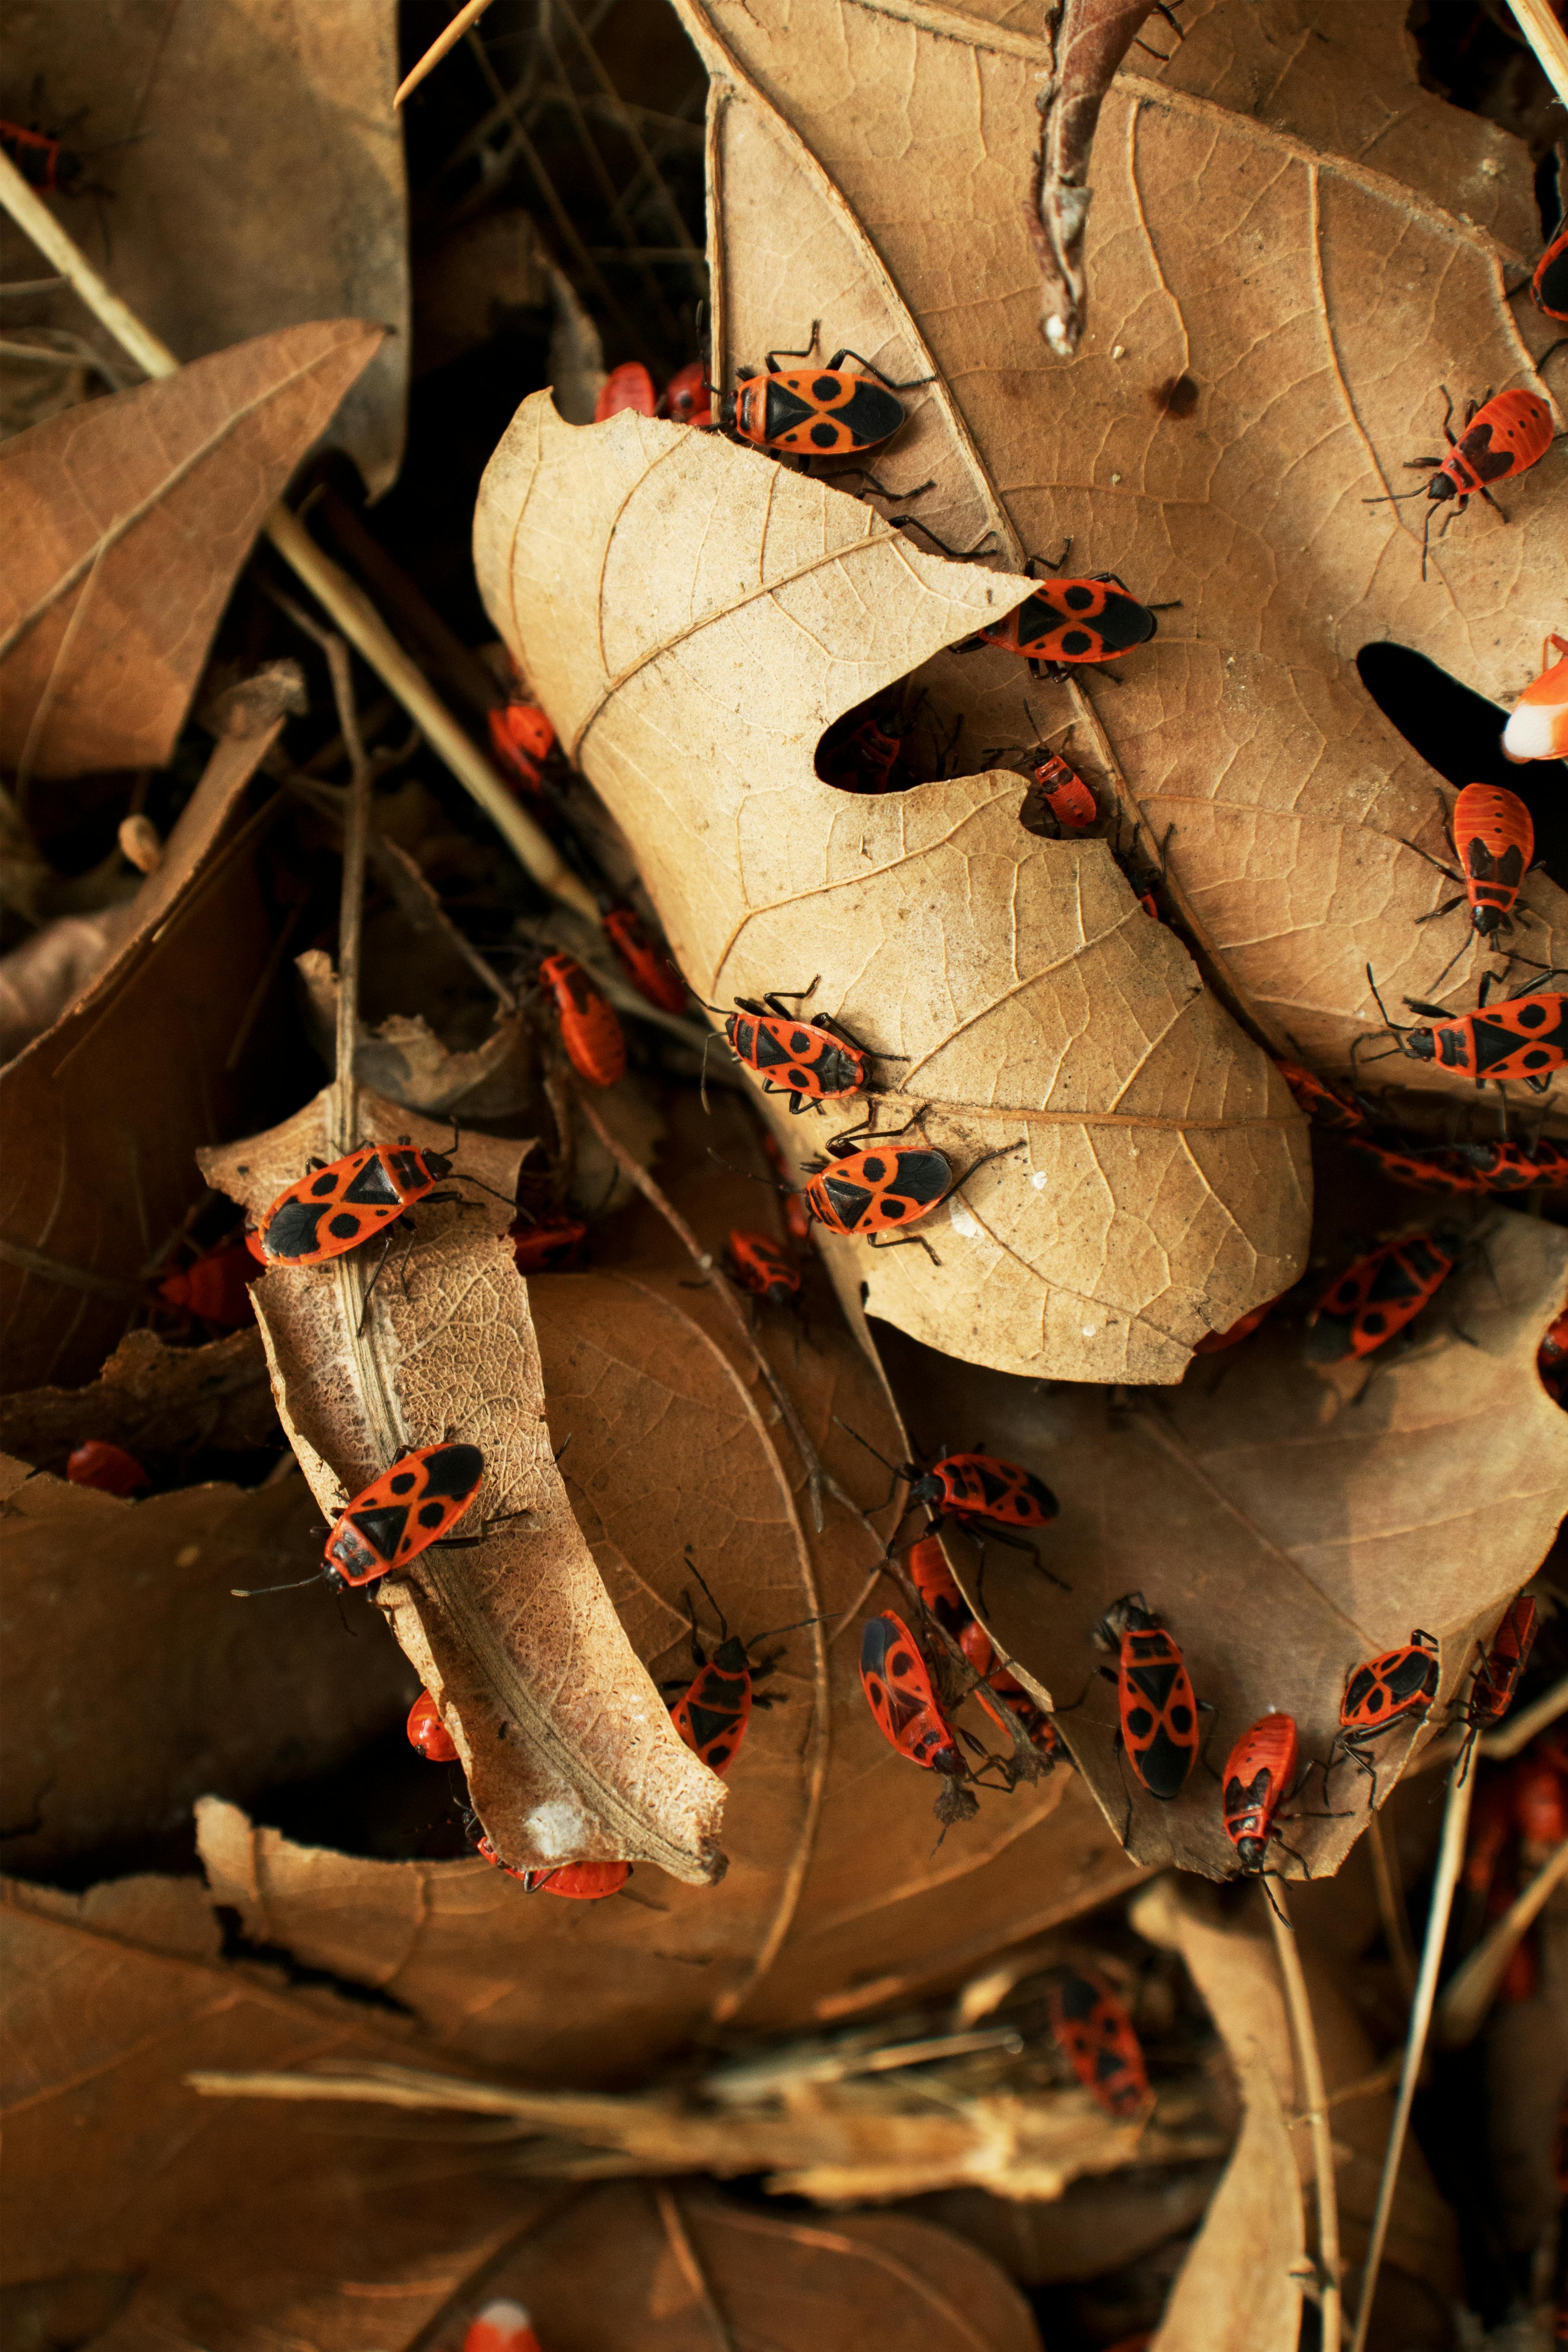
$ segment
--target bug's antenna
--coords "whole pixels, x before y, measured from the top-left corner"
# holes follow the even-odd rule
[[[317,1571],[310,1577],[266,1588],[241,1589],[230,1588],[231,1597],[246,1598],[259,1597],[291,1590],[302,1589],[321,1580],[322,1571]]]
[[[685,1548],[685,1557],[691,1573],[697,1580],[715,1613],[720,1624],[721,1641],[728,1639],[728,1626],[725,1615],[695,1562],[692,1547],[689,1542]]]
[[[1393,1024],[1377,987],[1369,961],[1365,967],[1365,973],[1369,987],[1390,1034],[1397,1038],[1402,1033],[1404,1024]]]
[[[898,1479],[904,1474],[848,1423],[835,1413],[834,1418],[837,1424],[845,1430]]]

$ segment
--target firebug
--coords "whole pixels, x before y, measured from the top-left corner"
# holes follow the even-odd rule
[[[1453,501],[1452,511],[1445,520],[1445,531],[1455,514],[1465,513],[1470,498],[1478,494],[1497,509],[1489,486],[1529,469],[1546,453],[1553,439],[1551,410],[1538,394],[1517,388],[1468,404],[1462,436],[1457,442],[1451,429],[1453,401],[1446,386],[1443,390],[1447,407],[1441,430],[1448,446],[1448,456],[1405,461],[1407,466],[1432,470],[1431,479],[1416,491],[1366,499],[1364,503],[1399,502],[1404,498],[1426,497],[1429,502],[1422,541],[1422,579],[1426,579],[1431,519],[1439,504]]]
[[[1290,1791],[1296,1776],[1299,1748],[1297,1726],[1289,1715],[1270,1712],[1243,1734],[1233,1749],[1222,1776],[1222,1814],[1225,1831],[1237,1851],[1243,1876],[1262,1874],[1268,1845],[1277,1837],[1276,1820],[1279,1806]]]
[[[1385,1244],[1355,1261],[1324,1292],[1308,1318],[1308,1360],[1324,1364],[1369,1355],[1408,1325],[1431,1300],[1455,1267],[1453,1250],[1433,1234],[1418,1234]]]
[[[1142,2050],[1127,2009],[1098,1971],[1072,1969],[1053,1981],[1047,1995],[1047,2012],[1052,2036],[1082,2084],[1100,2106],[1118,2118],[1133,2119],[1144,2114],[1153,2102]]]
[[[592,1085],[607,1087],[616,1085],[625,1074],[626,1064],[625,1038],[614,1010],[579,961],[563,952],[547,955],[540,968],[539,979],[552,998],[565,1051],[578,1075]]]

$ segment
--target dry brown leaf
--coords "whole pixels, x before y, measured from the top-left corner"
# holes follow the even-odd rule
[[[1152,1941],[1180,1953],[1244,2081],[1256,2063],[1267,2069],[1278,2105],[1286,2113],[1293,2166],[1303,2183],[1311,2178],[1310,2148],[1273,1939],[1256,1907],[1248,1915],[1220,1915],[1210,1894],[1167,1876],[1139,1895],[1131,1913],[1134,1926]],[[1355,2264],[1364,2252],[1394,2105],[1392,2090],[1380,2089],[1336,2098],[1373,2074],[1379,2059],[1363,2020],[1352,1968],[1326,1957],[1304,1936],[1300,1946],[1331,2111],[1342,2243],[1347,2263]],[[1460,2287],[1454,2221],[1418,2148],[1406,2145],[1389,2240],[1389,2260],[1403,2270],[1457,2294]]]
[[[1182,2267],[1150,2352],[1296,2352],[1301,2328],[1302,2301],[1299,2273],[1305,2241],[1296,2169],[1277,2087],[1263,2059],[1238,2062],[1244,2101],[1242,2130],[1201,2230]]]
[[[1528,266],[1540,239],[1523,143],[1417,88],[1404,0],[1349,11],[1333,0],[1193,0],[1168,69],[1135,52],[1101,110],[1086,253],[1094,320],[1070,368],[1054,362],[1037,331],[1028,206],[1037,81],[1051,69],[1043,13],[769,0],[718,13],[682,0],[679,12],[710,68],[710,187],[716,377],[807,340],[812,320],[900,380],[937,373],[878,470],[896,482],[936,478],[917,513],[955,548],[992,531],[1005,565],[1073,540],[1073,569],[1116,572],[1143,602],[1182,599],[1153,644],[1119,665],[1121,692],[1100,681],[1030,690],[1025,736],[1023,664],[999,650],[927,662],[920,673],[941,724],[964,716],[955,761],[1079,723],[1068,754],[1163,841],[1174,901],[1196,944],[1273,1047],[1338,1067],[1383,1025],[1364,980],[1369,956],[1391,1006],[1404,991],[1425,998],[1464,935],[1458,919],[1415,928],[1450,889],[1417,850],[1450,859],[1427,769],[1363,689],[1354,657],[1369,641],[1409,644],[1480,694],[1509,700],[1539,667],[1542,583],[1561,568],[1568,472],[1562,446],[1500,498],[1512,527],[1477,507],[1437,545],[1422,584],[1419,510],[1360,504],[1410,483],[1403,463],[1439,446],[1443,383],[1460,401],[1533,376],[1551,322],[1504,300],[1503,266]],[[1563,895],[1539,872],[1527,885],[1527,953],[1568,964]],[[1487,958],[1471,940],[1442,990],[1444,1002],[1468,1010]],[[700,718],[683,712],[673,750],[710,769]],[[607,620],[634,563],[621,546],[605,583]],[[779,834],[797,837],[801,795],[794,782]],[[941,793],[948,784],[903,795],[908,823]],[[1401,1076],[1453,1088],[1460,1082],[1404,1064]],[[760,634],[749,642],[756,672],[774,659]]]
[[[163,764],[169,758],[229,592],[265,515],[383,339],[377,327],[346,319],[284,330],[196,362],[174,376],[50,420],[0,449],[0,471],[22,560],[10,565],[0,603],[0,655],[5,691],[0,756],[29,776],[68,776],[87,771]]]
[[[505,1239],[519,1162],[527,1147],[467,1136],[458,1164],[492,1190],[417,1215],[417,1242],[401,1272],[374,1289],[363,1314],[359,1263],[274,1269],[254,1293],[283,1423],[321,1506],[331,1519],[405,1448],[455,1439],[482,1447],[484,1539],[477,1549],[425,1553],[379,1590],[390,1622],[458,1743],[475,1810],[500,1854],[517,1868],[603,1856],[655,1861],[675,1876],[705,1883],[724,1869],[717,1841],[724,1790],[682,1743],[625,1635],[574,1520],[552,1455],[528,1297]],[[328,1094],[275,1130],[201,1157],[208,1178],[257,1216],[328,1147]],[[426,1149],[451,1145],[447,1133],[368,1095],[359,1104],[363,1134],[386,1139],[406,1130]]]
[[[1328,1758],[1347,1673],[1425,1626],[1442,1642],[1441,1722],[1504,1604],[1530,1577],[1552,1540],[1568,1480],[1568,1423],[1536,1376],[1536,1348],[1568,1285],[1568,1234],[1531,1215],[1499,1210],[1485,1220],[1473,1262],[1445,1288],[1446,1308],[1402,1356],[1371,1359],[1358,1391],[1342,1395],[1302,1361],[1300,1328],[1277,1316],[1235,1354],[1200,1364],[1177,1393],[1115,1402],[1087,1390],[1051,1392],[935,1358],[888,1334],[886,1358],[918,1444],[974,1441],[1045,1475],[1063,1505],[1041,1542],[1048,1565],[1073,1586],[1068,1595],[1046,1585],[1027,1560],[992,1547],[984,1594],[1005,1647],[1066,1714],[1061,1727],[1119,1833],[1131,1808],[1131,1853],[1226,1878],[1236,1868],[1212,1776],[1197,1768],[1175,1804],[1148,1799],[1114,1755],[1115,1686],[1098,1680],[1090,1632],[1113,1599],[1140,1589],[1184,1651],[1198,1697],[1217,1706],[1206,1750],[1216,1772],[1243,1731],[1272,1706],[1297,1718],[1303,1758]],[[1328,1801],[1348,1819],[1311,1819],[1324,1803],[1316,1774],[1284,1834],[1315,1874],[1333,1871],[1366,1824],[1369,1781],[1346,1767],[1336,1772]],[[1380,1800],[1434,1734],[1430,1726],[1386,1734],[1374,1753]],[[953,1563],[973,1591],[973,1549],[957,1545]],[[1301,1866],[1276,1846],[1269,1865],[1291,1874]]]
[[[1,1457],[5,1559],[2,1594],[9,1694],[0,1733],[0,1860],[5,1869],[40,1876],[92,1864],[100,1876],[187,1832],[191,1804],[209,1790],[251,1803],[261,1792],[342,1762],[406,1708],[415,1688],[405,1662],[384,1643],[343,1641],[325,1589],[242,1603],[230,1589],[307,1575],[320,1545],[315,1503],[298,1477],[251,1491],[209,1484],[128,1502]],[[78,1435],[112,1435],[104,1421],[83,1417]]]
[[[490,614],[629,840],[682,970],[705,1002],[819,983],[810,1003],[896,1063],[900,1087],[873,1098],[884,1129],[910,1121],[961,1171],[998,1151],[925,1226],[941,1260],[837,1241],[826,1252],[847,1298],[869,1284],[868,1309],[932,1344],[1006,1370],[1099,1380],[1175,1381],[1194,1342],[1293,1281],[1306,1246],[1310,1189],[1304,1129],[1282,1080],[1210,996],[1174,935],[1144,917],[1105,845],[1043,842],[1019,826],[1020,779],[994,772],[879,800],[847,797],[815,776],[814,748],[828,721],[935,651],[1020,602],[1025,584],[933,560],[842,494],[688,430],[625,415],[589,433],[565,425],[542,393],[526,402],[488,469],[476,523],[477,563]]]
[[[132,919],[132,901],[89,916],[60,916],[0,959],[0,1065],[10,1061],[57,1020],[81,993],[114,951]]]
[[[7,14],[7,88],[24,91],[40,76],[48,127],[68,123],[65,143],[83,155],[85,182],[110,194],[100,202],[60,199],[58,214],[131,310],[185,362],[270,331],[342,315],[367,317],[390,331],[369,370],[346,398],[331,438],[354,458],[374,496],[390,488],[401,459],[408,362],[408,252],[402,128],[390,102],[398,79],[396,11],[389,0],[279,13],[269,0],[232,0],[219,12],[151,13],[132,0],[20,0]],[[7,314],[89,328],[93,347],[123,368],[123,354],[68,293],[7,304]],[[6,222],[0,233],[0,264],[7,279],[37,276],[37,255]]]
[[[422,1015],[394,1014],[370,1027],[361,1021],[354,1059],[356,1083],[367,1090],[426,1116],[456,1116],[460,1107],[466,1117],[503,1118],[520,1109],[532,1064],[531,1032],[522,1013],[500,1013],[482,1045],[457,1050],[446,1045]],[[307,998],[312,1034],[327,1058],[335,1037],[339,999],[337,976],[329,955],[311,949],[295,960]]]
[[[191,1483],[182,1473],[195,1454],[245,1454],[278,1444],[278,1424],[259,1335],[248,1328],[202,1346],[177,1348],[144,1328],[126,1334],[94,1381],[79,1389],[47,1388],[0,1396],[0,1449],[33,1468],[64,1474],[69,1454],[88,1436],[104,1439],[131,1452],[161,1486]]]
[[[191,1154],[235,1119],[243,1091],[246,1042],[272,948],[271,927],[247,849],[268,810],[240,829],[236,811],[271,738],[221,743],[170,836],[163,861],[136,893],[132,928],[83,998],[0,1074],[0,1124],[7,1141],[0,1174],[0,1381],[8,1391],[90,1381],[145,1296],[139,1276],[174,1234],[198,1189]]]
[[[1058,359],[1077,354],[1087,314],[1082,248],[1092,194],[1087,174],[1101,104],[1110,82],[1152,10],[1152,0],[1067,0],[1049,35],[1053,67],[1037,101],[1041,119],[1039,153],[1031,197],[1038,219],[1030,228],[1041,270],[1043,296],[1039,331]]]
[[[1087,2281],[1121,2268],[1199,2223],[1221,2177],[1221,2166],[1199,2162],[1162,2169],[1133,2168],[1123,2173],[1079,2178],[1055,2201],[1006,2202],[977,2189],[959,2189],[921,2199],[914,2210],[979,2245],[1025,2286],[1041,2286]]]

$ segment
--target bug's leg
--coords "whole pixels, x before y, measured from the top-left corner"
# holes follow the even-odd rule
[[[884,485],[873,475],[864,468],[851,467],[843,469],[830,478],[835,486],[841,481],[857,476],[864,481],[868,488],[879,496],[889,499],[908,499],[924,494],[935,487],[934,478],[914,488],[896,491]]]
[[[1503,522],[1507,523],[1509,519],[1489,490],[1483,484],[1479,488],[1479,494]]]
[[[922,1235],[915,1234],[903,1235],[890,1241],[874,1234],[870,1236],[869,1244],[872,1248],[885,1248],[905,1245],[918,1245],[925,1249],[934,1265],[940,1267],[942,1262],[930,1243]]]
[[[1465,901],[1461,895],[1447,899],[1437,908],[1414,919],[1418,928],[1435,920],[1445,919]]]
[[[387,1231],[384,1249],[363,1296],[356,1335],[363,1336],[373,1295],[392,1253],[392,1234],[405,1220],[399,1219]]]
[[[765,354],[764,366],[767,373],[779,373],[774,362],[781,357],[808,357],[818,349],[821,320],[816,320],[813,323],[811,338],[807,345],[801,350],[791,350],[781,347]]]
[[[847,347],[844,347],[835,353],[828,364],[831,369],[837,370],[846,359],[853,358],[858,362],[859,365],[890,390],[895,391],[926,387],[937,380],[934,376],[922,379],[914,379],[900,383],[889,378],[881,371],[858,352]]]
[[[1445,438],[1450,447],[1456,443],[1451,429],[1451,422],[1453,412],[1453,400],[1447,385],[1440,385],[1440,389],[1443,393],[1446,404],[1446,411],[1441,428]]]
[[[1060,553],[1054,559],[1047,556],[1031,552],[1027,557],[1026,568],[1026,576],[1034,577],[1034,565],[1038,564],[1044,570],[1053,573],[1060,571],[1066,562],[1073,542],[1073,538],[1070,534],[1065,537]]]
[[[820,972],[806,988],[796,992],[770,991],[763,1001],[766,1010],[776,1017],[786,1020],[792,1018],[785,1010],[786,1003],[803,1001],[813,995],[822,978]],[[744,1003],[742,1000],[737,1000],[746,1010],[760,1009]]]
[[[893,527],[911,526],[922,531],[949,560],[959,562],[977,560],[996,551],[994,546],[988,548],[986,541],[994,540],[994,531],[989,529],[972,550],[958,551],[952,548],[920,519],[899,514],[889,519]]]

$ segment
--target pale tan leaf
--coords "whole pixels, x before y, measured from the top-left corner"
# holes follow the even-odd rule
[[[25,91],[40,77],[51,121],[72,123],[67,142],[83,152],[83,178],[103,199],[60,198],[58,215],[135,314],[185,362],[271,331],[338,316],[367,317],[390,331],[335,420],[331,440],[355,460],[373,496],[391,487],[402,455],[409,347],[409,274],[403,130],[390,101],[398,79],[396,11],[391,0],[351,0],[328,9],[279,10],[268,0],[227,0],[222,10],[150,14],[134,0],[20,0],[7,11],[7,87]],[[37,276],[37,256],[8,222],[0,226],[0,260],[7,279]],[[20,316],[83,326],[82,307],[69,292],[28,300]],[[123,368],[123,353],[97,328],[93,344]]]
[[[356,1082],[369,1091],[429,1117],[452,1116],[460,1108],[469,1117],[507,1117],[521,1108],[532,1063],[531,1033],[523,1014],[515,1011],[500,1015],[483,1044],[467,1049],[447,1046],[421,1014],[394,1014],[372,1025],[361,1021],[354,1062]],[[337,977],[330,957],[321,950],[309,950],[296,960],[318,1045],[329,1058],[335,1037],[339,996]]]
[[[1150,2352],[1296,2352],[1301,2324],[1302,2215],[1295,2167],[1277,2088],[1266,2063],[1257,2057],[1239,2065],[1244,2096],[1243,2128],[1204,2222],[1177,2279]]]
[[[1442,1686],[1433,1722],[1444,1721],[1502,1606],[1530,1577],[1552,1543],[1568,1486],[1568,1421],[1540,1385],[1535,1350],[1568,1286],[1568,1234],[1534,1216],[1496,1209],[1486,1217],[1472,1255],[1404,1355],[1371,1358],[1347,1392],[1328,1387],[1302,1360],[1300,1325],[1277,1315],[1235,1353],[1199,1362],[1178,1391],[1108,1409],[1103,1396],[1065,1388],[1052,1392],[938,1358],[882,1334],[892,1381],[921,1447],[975,1437],[1045,1477],[1061,1500],[1061,1516],[1039,1538],[1045,1564],[1072,1585],[1067,1595],[1046,1584],[1027,1559],[993,1545],[984,1588],[995,1632],[1023,1673],[1065,1709],[1061,1727],[1119,1834],[1131,1815],[1131,1853],[1226,1878],[1237,1869],[1212,1774],[1197,1768],[1175,1803],[1150,1800],[1114,1753],[1115,1686],[1098,1679],[1090,1633],[1112,1600],[1139,1590],[1184,1649],[1198,1698],[1216,1707],[1205,1751],[1216,1773],[1241,1733],[1271,1707],[1296,1717],[1302,1758],[1328,1758],[1347,1674],[1426,1627],[1441,1642]],[[1281,1832],[1300,1860],[1276,1845],[1270,1868],[1331,1874],[1367,1823],[1371,1780],[1342,1765],[1325,1801],[1315,1773]],[[1380,1801],[1435,1732],[1414,1722],[1379,1738],[1374,1758]],[[972,1591],[976,1552],[954,1545],[953,1563]]]
[[[1412,483],[1405,461],[1439,450],[1445,383],[1459,403],[1515,383],[1550,394],[1530,365],[1552,323],[1505,298],[1504,269],[1527,266],[1539,238],[1524,145],[1417,88],[1404,0],[1363,7],[1194,0],[1168,71],[1134,50],[1100,114],[1086,252],[1094,320],[1070,368],[1054,361],[1037,330],[1028,202],[1040,81],[1052,68],[1043,15],[775,0],[718,13],[684,0],[680,11],[713,73],[710,136],[715,376],[731,384],[771,347],[803,345],[820,315],[824,352],[848,345],[896,378],[938,377],[876,467],[885,479],[937,482],[914,511],[958,549],[994,530],[995,564],[1073,545],[1072,569],[1117,573],[1142,602],[1181,601],[1152,644],[1079,684],[1027,689],[1021,662],[998,650],[927,660],[918,674],[963,767],[987,744],[1037,740],[1079,721],[1071,751],[1104,793],[1165,842],[1173,900],[1192,937],[1274,1050],[1340,1068],[1384,1026],[1364,978],[1369,957],[1391,1008],[1404,992],[1427,998],[1457,948],[1442,1001],[1468,1011],[1488,959],[1457,918],[1416,928],[1451,887],[1418,851],[1452,862],[1427,768],[1370,699],[1354,662],[1368,643],[1408,644],[1482,695],[1508,701],[1539,667],[1542,582],[1559,571],[1568,495],[1563,446],[1501,492],[1510,529],[1478,503],[1433,550],[1430,581],[1420,579],[1421,508],[1362,504]],[[1539,872],[1526,885],[1525,953],[1568,964],[1568,914],[1561,890]],[[1454,1089],[1465,1082],[1405,1062],[1400,1079]]]
[[[134,919],[110,962],[68,1012],[0,1074],[0,1128],[6,1139],[0,1184],[0,1382],[13,1390],[90,1381],[145,1297],[142,1271],[167,1244],[200,1190],[191,1154],[237,1120],[248,1066],[245,1048],[272,949],[272,929],[237,809],[272,736],[221,743],[170,836],[163,860],[131,902]],[[266,807],[250,822],[257,830],[270,820]]]
[[[339,320],[284,330],[195,362],[174,376],[51,419],[0,448],[0,472],[20,561],[10,564],[0,597],[0,653],[5,693],[0,747],[6,763],[40,777],[85,772],[167,761],[233,582],[268,509],[383,340],[380,329],[356,320]]]
[[[379,1590],[395,1633],[440,1707],[462,1754],[473,1805],[499,1853],[516,1868],[601,1857],[654,1860],[676,1876],[704,1883],[724,1869],[716,1841],[724,1790],[682,1743],[625,1635],[584,1541],[552,1457],[539,1360],[525,1291],[505,1236],[522,1146],[465,1137],[458,1163],[494,1192],[465,1194],[465,1205],[419,1211],[416,1243],[401,1272],[374,1288],[363,1311],[358,1266],[276,1267],[253,1292],[285,1428],[321,1507],[332,1517],[406,1448],[455,1439],[479,1446],[485,1456],[482,1545],[454,1554],[428,1549]],[[202,1156],[205,1173],[257,1216],[327,1148],[327,1094],[271,1132]],[[361,1097],[365,1135],[386,1139],[405,1131],[428,1149],[450,1144],[449,1135],[395,1105]]]
[[[838,1242],[829,1259],[847,1297],[869,1284],[868,1310],[935,1345],[1010,1371],[1098,1380],[1175,1381],[1194,1341],[1292,1281],[1306,1244],[1309,1181],[1303,1128],[1279,1075],[1222,1011],[1170,930],[1144,918],[1104,844],[1041,842],[1019,826],[1020,779],[993,771],[879,800],[849,798],[816,779],[812,757],[825,726],[868,693],[1021,600],[1026,584],[931,559],[844,495],[685,429],[624,415],[601,429],[571,428],[542,394],[526,402],[488,470],[475,530],[479,576],[492,616],[637,853],[643,877],[694,992],[709,1003],[821,982],[810,1002],[888,1060],[873,1103],[884,1130],[910,1121],[962,1171],[998,1151],[926,1225],[938,1257]]]

